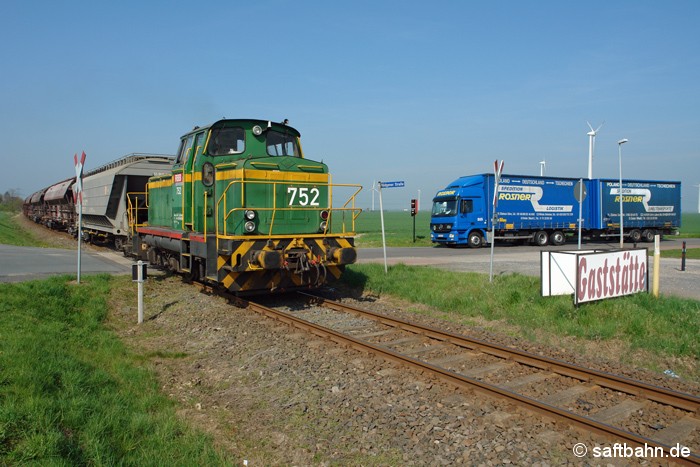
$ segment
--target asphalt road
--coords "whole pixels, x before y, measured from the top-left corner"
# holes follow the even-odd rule
[[[72,250],[48,248],[22,247],[0,244],[0,282],[16,282],[63,274],[77,274],[77,250]],[[125,273],[130,271],[130,261],[114,253],[98,253],[82,251],[81,256],[81,274],[98,273]]]

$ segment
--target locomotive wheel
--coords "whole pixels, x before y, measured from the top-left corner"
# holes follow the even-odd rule
[[[168,267],[170,271],[174,272],[178,272],[180,271],[180,267],[179,262],[174,256],[171,256],[168,260]]]
[[[471,248],[479,248],[483,246],[484,240],[483,242],[483,237],[480,233],[475,231],[476,232],[470,232],[468,236],[468,246]]]
[[[550,236],[550,241],[553,245],[557,246],[562,245],[565,243],[566,239],[564,235],[561,231],[554,231]]]
[[[533,238],[535,245],[542,247],[547,245],[549,242],[549,236],[546,231],[539,231],[537,232],[536,232]]]

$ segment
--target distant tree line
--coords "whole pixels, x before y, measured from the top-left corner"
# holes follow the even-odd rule
[[[19,197],[19,189],[10,189],[5,192],[0,198],[0,210],[5,211],[20,211],[22,207],[23,202],[23,198]]]

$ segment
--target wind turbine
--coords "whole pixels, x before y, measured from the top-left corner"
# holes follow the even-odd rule
[[[604,122],[602,123],[594,130],[590,123],[587,120],[587,123],[591,131],[586,134],[589,136],[589,150],[588,173],[588,179],[592,179],[592,166],[593,156],[595,141],[595,137],[597,133],[602,127],[604,124]]]
[[[698,195],[698,212],[700,215],[700,184],[696,185],[693,186],[699,188]]]
[[[546,165],[546,161],[544,160],[543,160],[539,162],[540,166],[540,176],[544,176],[545,169]]]

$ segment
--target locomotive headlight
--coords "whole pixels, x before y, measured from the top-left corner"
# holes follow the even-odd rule
[[[319,226],[321,231],[325,231],[327,227],[327,223],[326,221],[322,221]]]
[[[325,221],[326,220],[327,220],[329,216],[329,212],[325,210],[324,210],[320,212],[320,218]]]
[[[255,125],[252,129],[253,134],[256,136],[257,136],[261,135],[263,131],[261,127],[259,125]]]
[[[252,210],[246,210],[244,214],[245,218],[250,221],[254,220],[256,216],[256,212]]]
[[[247,233],[250,233],[254,231],[256,226],[255,227],[255,223],[252,221],[248,221],[244,223],[244,228]]]

